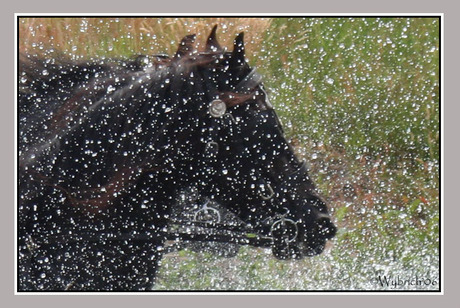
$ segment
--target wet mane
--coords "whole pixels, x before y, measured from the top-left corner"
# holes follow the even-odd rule
[[[232,54],[224,51],[205,51],[188,53],[169,57],[161,55],[155,56],[141,56],[128,60],[105,59],[75,62],[62,58],[49,60],[21,55],[19,67],[19,83],[20,169],[34,181],[63,191],[72,205],[93,212],[106,208],[118,194],[126,189],[146,171],[162,168],[160,144],[166,134],[172,134],[169,124],[182,117],[199,119],[199,115],[211,100],[218,96],[229,108],[246,103],[254,96],[254,89],[261,82],[243,81],[250,72],[248,64],[231,68]],[[100,161],[112,161],[113,171],[102,170],[94,182],[82,183],[66,179],[67,186],[55,180],[57,171],[49,170],[41,166],[53,165],[53,153],[60,152],[62,138],[73,138],[84,142],[105,139],[109,144],[97,145],[76,143],[74,151],[85,151],[104,156]],[[127,150],[121,153],[109,140],[121,140],[135,129],[149,131],[137,139],[118,146]],[[73,168],[72,162],[60,162],[64,167],[64,173]],[[125,156],[133,148],[142,148],[144,152]],[[187,101],[193,97],[198,105],[190,107]],[[129,142],[141,143],[137,147]],[[215,76],[211,76],[213,72],[220,72]]]
[[[215,26],[207,40],[204,51],[198,52],[193,47],[194,35],[185,36],[173,56],[138,56],[130,60],[106,59],[74,61],[60,57],[49,59],[20,55],[18,80],[18,202],[19,276],[21,289],[130,290],[151,288],[167,240],[226,241],[271,248],[278,259],[290,259],[319,254],[324,250],[326,240],[333,237],[336,229],[330,221],[325,204],[315,191],[305,163],[300,163],[286,137],[262,83],[262,77],[246,63],[242,32],[236,36],[232,51],[228,52],[217,43]],[[172,215],[183,210],[174,207],[185,189],[195,189],[202,200],[191,205],[195,214],[192,221],[176,221]],[[224,224],[214,213],[210,199],[241,221],[241,226]]]

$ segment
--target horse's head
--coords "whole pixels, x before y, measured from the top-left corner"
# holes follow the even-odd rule
[[[202,207],[218,203],[243,220],[249,227],[244,229],[243,243],[249,243],[249,233],[255,233],[266,242],[272,244],[275,256],[281,259],[299,258],[321,253],[327,240],[334,236],[336,229],[330,219],[325,203],[318,195],[304,163],[300,162],[284,137],[282,127],[270,103],[259,74],[249,66],[245,59],[243,34],[237,35],[232,51],[227,52],[217,42],[214,27],[203,52],[193,49],[194,35],[183,39],[175,56],[141,57],[134,61],[108,61],[75,63],[61,59],[45,60],[33,57],[20,58],[19,113],[19,173],[18,228],[21,251],[21,288],[62,288],[63,276],[76,277],[68,285],[85,289],[88,282],[95,289],[137,288],[153,277],[159,256],[157,249],[170,234],[168,228],[177,192],[190,187],[210,201]],[[199,222],[209,219],[199,211],[193,217]],[[43,254],[49,261],[28,262]],[[35,281],[29,281],[30,274]]]
[[[274,237],[273,253],[280,259],[299,258],[318,254],[323,251],[327,239],[334,237],[336,229],[330,218],[325,202],[317,193],[304,162],[300,162],[284,136],[281,124],[270,102],[262,83],[261,76],[249,66],[245,59],[245,52],[242,32],[236,37],[232,52],[227,52],[217,43],[215,26],[208,39],[205,51],[200,53],[193,50],[194,35],[184,38],[175,57],[176,65],[181,66],[181,73],[191,85],[200,86],[200,91],[183,100],[194,102],[186,105],[194,106],[196,116],[186,130],[194,138],[189,142],[182,143],[176,154],[182,157],[182,164],[176,163],[180,176],[187,183],[194,182],[201,194],[217,201],[253,227],[258,233]]]
[[[183,39],[174,57],[156,56],[149,64],[148,59],[140,58],[132,63],[92,64],[48,64],[44,66],[49,74],[39,74],[44,64],[31,58],[23,63],[22,76],[31,80],[22,91],[20,132],[21,152],[19,163],[21,170],[21,208],[29,209],[39,202],[42,220],[54,227],[56,220],[69,221],[59,216],[66,215],[73,218],[75,210],[99,217],[102,224],[127,228],[147,228],[153,220],[162,228],[159,221],[167,215],[175,192],[192,185],[200,194],[221,204],[250,225],[255,232],[274,238],[274,254],[279,258],[286,259],[318,254],[324,249],[326,240],[334,236],[336,229],[331,222],[325,203],[318,195],[304,163],[300,162],[284,137],[282,127],[264,89],[261,76],[246,63],[242,32],[236,37],[232,51],[224,50],[216,40],[215,26],[202,53],[192,47],[196,36],[190,35]],[[57,207],[65,208],[57,218],[47,213],[55,214]],[[138,225],[125,224],[133,220],[139,220]],[[29,233],[37,229],[33,220]],[[59,91],[51,87],[59,83]],[[80,224],[88,223],[85,216]],[[37,103],[39,98],[47,103]],[[138,206],[147,202],[150,206]]]

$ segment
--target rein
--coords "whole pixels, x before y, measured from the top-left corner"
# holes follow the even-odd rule
[[[287,218],[289,212],[288,208],[283,206],[286,201],[285,196],[293,202],[298,198],[296,188],[298,184],[307,173],[308,166],[304,160],[295,171],[285,177],[274,187],[262,174],[260,170],[256,170],[254,175],[256,179],[253,184],[255,184],[257,197],[266,202],[272,204],[274,208],[278,210],[274,216],[269,216],[262,220],[270,229],[269,233],[271,237],[276,234],[283,242],[288,243],[294,242],[297,238],[299,232],[297,222],[291,219]],[[226,103],[218,98],[210,102],[208,109],[208,113],[212,120],[211,125],[205,138],[206,145],[203,157],[203,169],[211,178],[216,171],[214,166],[217,161],[217,155],[219,151],[219,144],[218,133],[222,128],[230,130],[231,142],[243,145],[250,136],[250,134],[244,133],[231,113],[227,112],[227,108]],[[263,104],[268,108],[259,111],[263,119],[264,123],[269,123],[270,127],[276,128],[281,131],[283,144],[288,144],[285,138],[279,118],[272,107],[264,88],[261,85],[260,89],[264,97]],[[254,68],[237,86],[235,90],[238,92],[247,92],[252,90],[261,84],[262,78]],[[260,161],[255,163],[260,165]],[[282,210],[286,213],[281,214]]]
[[[74,232],[67,234],[61,234],[45,237],[28,237],[25,244],[30,252],[45,245],[64,244],[83,242],[127,241],[156,241],[159,237],[176,243],[192,241],[230,243],[241,245],[247,245],[255,247],[263,247],[268,248],[272,246],[273,242],[272,237],[258,235],[252,232],[251,228],[244,228],[235,225],[209,222],[204,222],[182,221],[169,219],[166,230],[158,230],[142,232],[111,232],[97,231],[99,232],[85,231]]]
[[[114,241],[152,241],[162,238],[176,243],[192,241],[229,243],[259,247],[272,247],[276,241],[281,239],[286,243],[294,242],[298,234],[297,222],[286,217],[289,212],[286,208],[286,214],[277,213],[272,217],[267,217],[263,221],[269,228],[269,236],[259,234],[249,226],[227,224],[221,223],[219,218],[217,222],[198,221],[197,216],[202,207],[196,212],[194,221],[182,221],[170,219],[164,219],[167,227],[163,229],[143,232],[79,231],[73,231],[68,234],[60,234],[44,237],[28,237],[25,244],[31,252],[40,246],[64,243]],[[246,138],[232,114],[227,112],[227,105],[221,100],[217,98],[209,103],[208,113],[212,120],[212,123],[205,138],[205,150],[203,154],[203,169],[211,179],[215,172],[215,165],[219,148],[218,132],[223,127],[230,130],[235,142],[243,144]],[[302,163],[298,170],[288,176],[274,189],[257,170],[256,192],[258,197],[265,201],[274,204],[282,204],[274,201],[283,192],[293,186],[306,171],[306,164]],[[250,91],[261,84],[261,76],[254,70],[236,87],[237,91],[245,92]],[[269,108],[261,111],[268,121],[272,121],[280,130],[279,120],[269,101],[263,101]],[[219,212],[212,207],[208,207],[207,210]],[[262,87],[262,92],[267,100],[266,93]],[[162,133],[167,128],[162,128]],[[278,235],[275,241],[274,235]]]

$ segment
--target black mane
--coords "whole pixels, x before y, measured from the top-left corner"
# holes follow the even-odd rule
[[[179,142],[185,138],[177,135],[190,133],[190,128],[177,128],[177,121],[195,119],[196,129],[200,126],[200,118],[206,111],[208,102],[219,96],[231,107],[240,104],[252,95],[251,90],[244,86],[244,78],[251,73],[248,64],[232,67],[232,52],[211,51],[184,55],[172,58],[162,56],[142,57],[127,61],[117,60],[104,60],[75,63],[61,59],[50,61],[37,58],[21,57],[20,68],[19,106],[20,158],[19,165],[23,175],[62,190],[76,206],[94,207],[96,211],[109,205],[113,195],[124,190],[138,179],[147,170],[164,167],[165,152],[160,146],[165,144],[165,138]],[[72,148],[65,151],[76,154],[63,157],[57,155],[65,145],[61,144],[63,139],[72,140]],[[81,162],[75,162],[74,157],[83,156]],[[253,88],[259,84],[247,83]],[[219,75],[223,70],[226,76]],[[237,86],[245,92],[236,90]],[[189,102],[193,96],[193,105]],[[99,156],[92,160],[92,155]]]
[[[244,52],[243,34],[237,35],[232,52],[225,51],[216,41],[214,26],[204,51],[198,52],[192,47],[196,36],[185,36],[174,56],[140,56],[130,60],[103,59],[77,62],[62,59],[44,59],[24,55],[20,57],[18,81],[19,153],[19,213],[18,218],[22,282],[25,288],[63,288],[63,279],[72,284],[78,281],[78,289],[144,289],[154,278],[175,198],[179,191],[193,186],[199,194],[220,204],[263,235],[273,237],[273,253],[280,259],[294,258],[321,253],[327,240],[335,235],[335,227],[330,221],[326,205],[316,193],[305,166],[298,160],[283,134],[281,126],[264,90],[260,75],[246,63]],[[99,234],[123,234],[121,238],[111,241],[88,242],[79,233],[98,239]],[[46,244],[49,238],[72,236],[74,242],[68,246],[59,241]],[[36,250],[31,249],[30,238],[39,238],[45,245]],[[149,240],[138,240],[129,236],[143,233]],[[40,279],[40,271],[50,273],[51,279]],[[40,259],[50,257],[50,265],[41,263]],[[74,268],[63,272],[70,277],[63,277],[62,266]],[[214,106],[224,112],[212,113]],[[31,280],[27,276],[32,270],[35,276]],[[139,263],[133,267],[124,261]]]

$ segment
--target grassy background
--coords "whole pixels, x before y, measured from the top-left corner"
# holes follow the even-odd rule
[[[310,162],[311,173],[330,206],[339,230],[338,236],[321,256],[299,261],[280,262],[273,259],[268,250],[243,247],[236,258],[226,259],[209,254],[183,251],[165,256],[156,288],[160,290],[244,289],[323,290],[383,289],[376,281],[379,274],[407,279],[417,276],[439,281],[439,66],[439,20],[435,18],[286,18],[264,19],[240,18],[205,18],[67,19],[63,18],[45,19],[26,18],[19,21],[20,52],[44,54],[51,57],[61,53],[74,57],[127,57],[137,54],[173,53],[180,39],[186,34],[197,33],[199,42],[203,43],[212,25],[219,24],[219,38],[222,45],[230,47],[235,34],[245,30],[248,60],[265,76],[265,84],[289,137],[300,155]],[[423,287],[409,285],[408,290]],[[438,289],[438,285],[423,288]]]

